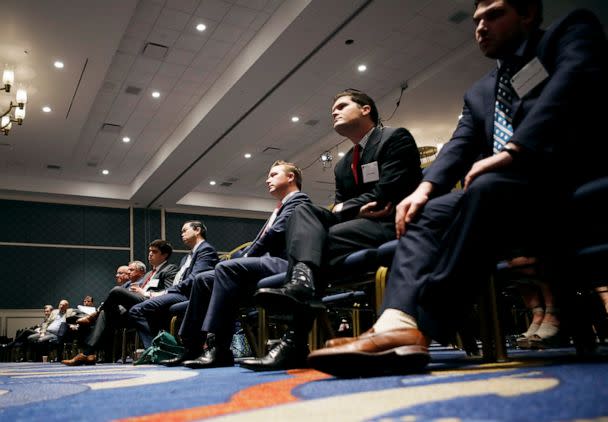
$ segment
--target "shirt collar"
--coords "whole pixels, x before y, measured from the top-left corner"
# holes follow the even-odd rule
[[[300,191],[293,191],[284,196],[280,203],[284,204],[296,193]]]
[[[197,242],[195,246],[192,249],[190,253],[193,254],[194,254],[197,249],[199,246],[200,245],[204,242],[204,240],[200,240],[202,241]]]
[[[368,141],[371,134],[375,128],[376,127],[372,127],[363,137],[359,142],[358,144],[360,148],[360,152],[362,152],[364,149]]]

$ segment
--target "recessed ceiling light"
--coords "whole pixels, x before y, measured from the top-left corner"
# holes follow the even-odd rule
[[[343,152],[339,152],[338,155],[340,157],[344,157],[345,153]]]
[[[362,65],[359,65],[357,69],[358,69],[359,72],[365,72],[367,70],[367,66],[364,64],[360,64]]]
[[[250,159],[252,156],[253,155],[249,153],[245,153],[247,154],[244,154],[244,156],[246,159]]]
[[[160,96],[160,92],[156,91],[152,92],[152,97],[157,98],[161,97]]]
[[[55,61],[54,63],[54,67],[59,69],[63,69],[64,67],[64,63],[60,61]]]
[[[122,140],[124,143],[128,143],[130,142],[130,138],[126,136],[122,138]]]
[[[105,169],[103,169],[102,172],[103,175],[107,175],[109,174],[109,170]]]
[[[216,181],[212,180],[208,183],[212,186],[215,186],[216,185]]]
[[[291,119],[292,123],[293,121],[294,123],[299,121],[301,119],[297,116],[293,116]]]
[[[206,25],[205,25],[201,23],[199,23],[196,27],[197,30],[201,32],[205,31],[206,29]]]
[[[52,111],[52,109],[48,106],[43,106],[42,109],[43,112],[48,113]]]

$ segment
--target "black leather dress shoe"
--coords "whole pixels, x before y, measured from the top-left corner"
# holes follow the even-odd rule
[[[240,362],[240,366],[249,369],[256,371],[265,371],[282,370],[308,367],[306,360],[309,351],[307,347],[298,347],[293,342],[281,340],[277,345],[273,347],[265,357],[256,359],[246,359]]]
[[[160,361],[159,364],[170,367],[180,366],[186,361],[190,360],[195,359],[200,355],[200,351],[196,351],[186,350],[183,354],[174,358]]]
[[[225,351],[220,351],[215,347],[209,347],[201,355],[194,359],[183,362],[183,365],[192,369],[198,369],[220,367],[227,367],[234,366],[234,358],[231,351],[229,349]]]
[[[275,309],[283,307],[289,308],[294,305],[307,307],[315,302],[315,291],[313,274],[311,269],[305,263],[297,263],[292,270],[292,275],[290,281],[280,288],[262,288],[257,291],[254,296],[257,302],[264,307],[271,307]]]

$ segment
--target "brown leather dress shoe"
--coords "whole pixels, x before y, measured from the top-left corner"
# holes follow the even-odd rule
[[[339,346],[350,343],[363,338],[367,337],[375,332],[373,327],[356,337],[339,337],[327,340],[325,343],[326,348]]]
[[[399,329],[378,333],[366,332],[355,340],[344,344],[314,351],[308,357],[308,363],[313,368],[340,377],[352,377],[415,372],[421,371],[430,361],[428,350],[430,339],[416,329]]]
[[[84,317],[80,318],[76,321],[77,324],[85,326],[92,325],[96,320],[98,316],[98,312],[96,311]]]
[[[96,355],[92,354],[93,355],[85,355],[82,353],[76,354],[76,356],[69,360],[62,360],[62,364],[69,366],[95,365],[97,360]]]

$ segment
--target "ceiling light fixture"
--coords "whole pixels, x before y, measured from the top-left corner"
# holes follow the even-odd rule
[[[252,157],[252,154],[248,153],[245,153],[244,156],[244,158],[249,159]]]
[[[17,123],[18,125],[22,125],[25,115],[25,105],[27,102],[27,93],[25,89],[19,88],[16,92],[14,104],[12,99],[11,99],[7,110],[0,115],[0,130],[7,136],[12,127],[12,123]],[[0,91],[4,91],[9,94],[14,83],[14,71],[7,66],[3,71],[2,84]],[[13,115],[10,114],[14,109]]]
[[[52,111],[52,109],[48,106],[44,106],[43,108],[42,106],[42,111],[46,113],[48,113]]]
[[[330,151],[326,151],[321,154],[320,159],[321,162],[323,167],[326,168],[330,166],[331,166],[331,162],[333,161],[333,156]]]
[[[103,169],[102,172],[103,175],[107,175],[109,174],[109,170],[105,169]]]
[[[130,138],[126,136],[122,138],[123,143],[128,143],[130,142]]]
[[[60,61],[55,61],[54,63],[54,67],[58,69],[63,69],[64,67],[64,63]]]
[[[152,92],[152,97],[157,98],[161,97],[160,96],[160,92],[156,91]]]
[[[294,123],[299,121],[301,119],[297,116],[293,116],[291,119],[292,123],[293,121]]]
[[[359,65],[357,69],[358,69],[359,72],[365,72],[367,70],[367,66],[364,64],[360,64],[362,65]]]
[[[343,152],[339,152],[338,155],[340,157],[344,157],[345,155],[345,153]]]
[[[206,30],[206,25],[205,25],[201,23],[199,23],[196,27],[196,29],[200,32],[202,32]]]
[[[212,186],[215,186],[216,185],[216,181],[212,180],[208,183]]]

